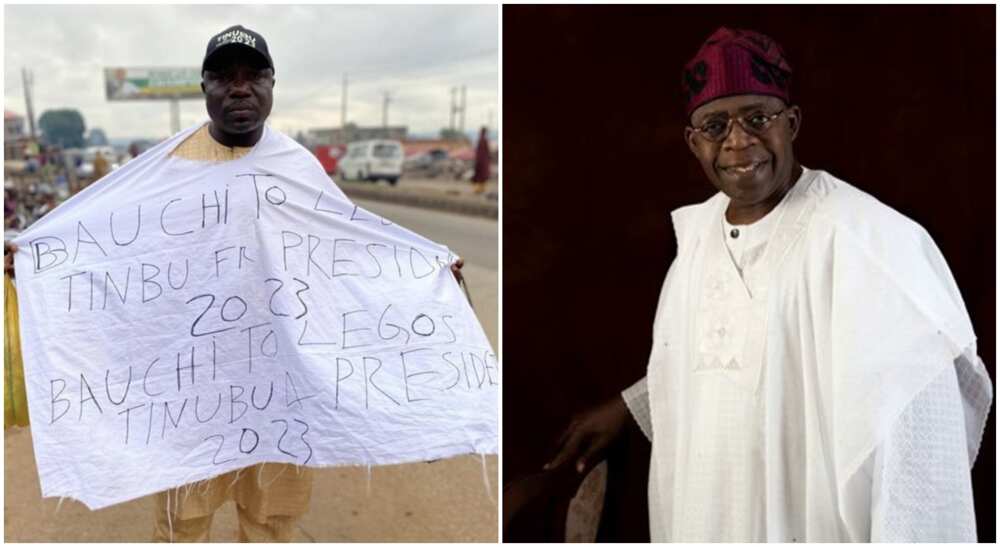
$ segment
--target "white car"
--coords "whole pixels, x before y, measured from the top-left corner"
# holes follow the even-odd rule
[[[376,181],[383,179],[394,185],[401,176],[404,156],[402,144],[398,141],[388,140],[367,140],[349,144],[346,152],[339,162],[338,169],[341,178],[345,180]]]
[[[76,167],[76,176],[79,178],[91,178],[94,174],[94,163],[85,161]]]

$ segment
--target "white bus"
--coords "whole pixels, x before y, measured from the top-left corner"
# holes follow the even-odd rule
[[[375,182],[383,178],[394,186],[401,175],[404,157],[402,144],[398,141],[390,140],[367,140],[349,144],[346,152],[339,162],[338,171],[341,179],[348,180],[370,181]]]

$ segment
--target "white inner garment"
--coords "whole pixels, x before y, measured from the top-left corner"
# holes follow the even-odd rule
[[[767,241],[771,234],[778,216],[776,212],[781,207],[777,206],[764,217],[750,224],[736,225],[729,223],[724,214],[722,215],[723,231],[726,246],[738,271],[742,277],[746,268],[752,267],[764,254]],[[738,237],[733,237],[734,232]]]

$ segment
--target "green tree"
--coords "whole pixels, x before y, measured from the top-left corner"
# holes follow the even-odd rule
[[[39,125],[43,134],[42,137],[44,142],[51,145],[57,145],[63,148],[79,148],[85,145],[84,133],[86,129],[83,117],[77,109],[58,109],[56,110],[48,110],[42,113],[39,119]]]
[[[86,144],[89,146],[109,146],[109,141],[104,131],[100,128],[93,128],[87,133]]]

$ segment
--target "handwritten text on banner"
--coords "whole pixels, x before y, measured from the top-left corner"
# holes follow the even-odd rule
[[[352,204],[327,178],[311,154],[271,129],[246,158],[218,164],[190,162],[168,154],[190,130],[158,146],[64,204],[18,238],[17,269],[29,405],[43,496],[71,496],[96,509],[268,460],[306,465],[383,464],[425,460],[475,452],[496,453],[498,360],[448,267],[455,258],[447,249]]]

